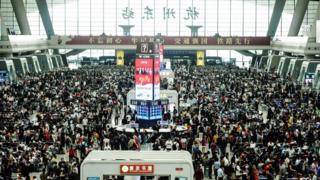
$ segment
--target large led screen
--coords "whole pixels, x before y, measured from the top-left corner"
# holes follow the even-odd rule
[[[135,62],[135,81],[136,95],[136,99],[139,100],[153,100],[153,75],[153,59],[136,59]]]
[[[160,59],[155,59],[154,62],[154,100],[156,100],[160,99]]]

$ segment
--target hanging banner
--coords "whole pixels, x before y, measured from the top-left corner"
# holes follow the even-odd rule
[[[121,66],[125,65],[124,64],[124,50],[117,50],[116,53],[116,65]]]
[[[220,45],[229,46],[269,46],[271,41],[270,37],[255,37],[257,36],[251,37],[252,36],[234,37],[230,36],[222,37],[201,36],[197,37],[181,36],[163,36],[163,45],[213,45],[222,46]],[[154,36],[55,36],[52,38],[53,44],[62,45],[139,45],[139,43],[150,43],[154,42]],[[56,41],[56,43],[53,42]]]
[[[197,51],[196,56],[197,54],[196,65],[199,66],[204,66],[205,53],[202,49],[201,51]]]

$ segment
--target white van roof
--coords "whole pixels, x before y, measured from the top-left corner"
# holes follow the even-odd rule
[[[192,161],[191,154],[187,151],[93,151],[89,153],[89,154],[85,159],[84,161],[107,161],[111,161],[115,162],[118,161],[135,162],[139,161],[144,162],[150,162],[171,161],[181,161],[181,160],[189,162],[187,163],[192,163]]]

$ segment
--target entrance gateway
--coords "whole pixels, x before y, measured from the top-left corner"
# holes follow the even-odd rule
[[[136,180],[143,179],[149,179],[156,180],[160,179],[167,180],[193,180],[194,171],[190,152],[184,151],[91,151],[81,164],[81,180],[107,180],[116,179],[121,180],[132,179]]]

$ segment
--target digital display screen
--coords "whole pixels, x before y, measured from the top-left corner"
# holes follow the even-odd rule
[[[149,106],[151,107],[145,106],[137,106],[137,117],[138,119],[147,120],[157,120],[162,118],[162,109],[160,105],[156,106]]]
[[[160,99],[160,59],[155,59],[154,62],[154,100],[156,100]]]
[[[0,71],[0,82],[5,82],[9,80],[9,76],[7,75],[9,75],[7,71]]]
[[[147,120],[149,119],[149,110],[148,106],[137,106],[137,117],[138,119]]]
[[[135,61],[135,81],[136,95],[136,99],[139,100],[152,100],[153,98],[153,59],[143,59],[137,58]]]
[[[162,110],[161,106],[151,106],[150,113],[150,118],[151,120],[162,119]]]
[[[313,83],[313,82],[315,78],[315,74],[313,73],[305,73],[305,83]]]

